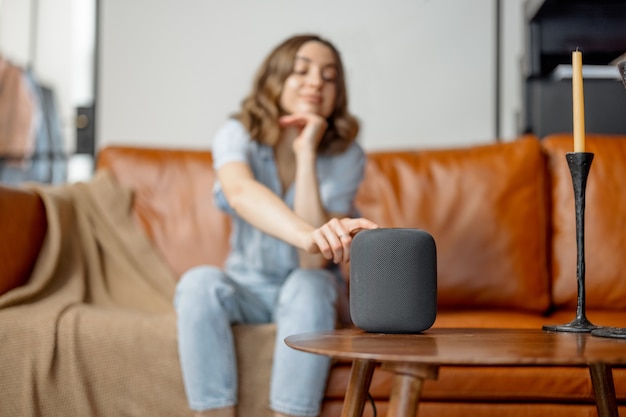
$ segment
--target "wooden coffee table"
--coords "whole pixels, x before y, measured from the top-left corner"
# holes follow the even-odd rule
[[[329,332],[294,335],[285,339],[286,344],[294,349],[332,357],[353,360],[351,373],[341,417],[361,417],[375,366],[380,363],[382,368],[394,373],[388,411],[388,416],[415,416],[424,379],[437,379],[439,366],[445,365],[466,366],[583,366],[589,368],[599,416],[604,417],[618,417],[612,370],[612,366],[626,366],[626,340],[597,337],[588,333],[548,332],[538,329],[431,329],[421,334],[413,335],[367,333],[360,330],[340,330]]]

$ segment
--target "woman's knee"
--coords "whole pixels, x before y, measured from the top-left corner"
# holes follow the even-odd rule
[[[222,270],[213,266],[198,266],[189,270],[182,275],[176,286],[175,300],[175,305],[200,302],[204,304],[210,299],[228,292],[233,292],[228,279]]]
[[[337,306],[338,292],[335,278],[330,272],[321,270],[314,271],[310,270],[300,270],[290,276],[283,286],[279,298],[278,303],[274,311],[274,319],[278,327],[277,337],[282,338],[290,334],[311,331],[331,330],[335,325]]]
[[[293,304],[300,304],[305,308],[313,308],[317,303],[327,304],[325,303],[335,304],[338,298],[338,287],[336,281],[336,277],[329,271],[321,269],[312,270],[298,269],[291,274],[285,282],[282,288],[279,301],[284,302],[288,300]]]

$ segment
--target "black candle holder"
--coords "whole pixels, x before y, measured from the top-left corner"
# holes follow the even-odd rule
[[[572,179],[574,194],[576,229],[577,257],[577,283],[578,291],[576,316],[574,320],[569,323],[561,325],[547,325],[543,326],[543,330],[547,331],[564,332],[591,332],[602,327],[593,324],[587,319],[585,309],[586,298],[585,291],[585,260],[584,237],[584,220],[586,184],[591,164],[593,160],[594,154],[587,152],[568,152],[566,158]]]
[[[626,339],[626,328],[612,327],[606,326],[608,327],[601,327],[593,330],[591,333],[593,336],[606,337],[613,338]]]

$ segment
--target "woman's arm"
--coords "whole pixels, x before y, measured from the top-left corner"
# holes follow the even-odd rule
[[[321,198],[316,166],[317,154],[316,149],[322,134],[328,125],[321,117],[312,115],[307,118],[298,115],[284,117],[281,122],[283,126],[297,126],[304,125],[301,131],[292,146],[296,162],[296,170],[294,182],[294,212],[301,218],[314,227],[320,227],[328,221],[331,217],[324,208]],[[318,268],[323,267],[329,262],[320,254],[312,254],[300,249],[299,254],[300,268]],[[337,246],[337,251],[344,251],[344,245]],[[340,254],[336,253],[333,259]]]
[[[248,165],[242,162],[228,162],[218,169],[217,175],[224,193],[231,207],[243,218],[255,227],[266,233],[284,241],[310,254],[321,254],[323,258],[337,263],[349,261],[349,249],[351,242],[351,236],[361,230],[377,228],[376,224],[366,219],[360,218],[333,218],[316,228],[300,217],[293,211],[276,195],[255,179]]]
[[[341,219],[331,218],[322,205],[316,169],[316,152],[317,146],[327,126],[325,118],[312,114],[295,114],[281,118],[282,128],[294,131],[294,140],[288,140],[285,136],[276,151],[277,164],[295,164],[294,180],[295,186],[294,209],[289,208],[282,200],[263,184],[257,181],[248,164],[236,158],[220,166],[216,171],[222,190],[232,209],[253,226],[300,249],[300,263],[301,267],[316,268],[323,266],[328,259],[337,263],[348,260],[351,235],[362,229],[377,228],[376,224],[365,219]],[[228,141],[219,143],[233,143],[229,137]]]
[[[295,214],[318,229],[334,218],[344,218],[348,213],[330,213],[326,211],[321,198],[317,172],[317,151],[318,145],[328,125],[326,119],[316,114],[306,113],[283,116],[280,121],[282,128],[296,129],[298,133],[291,146],[296,162],[294,205]],[[349,250],[351,242],[351,236],[340,223],[333,223],[326,232],[327,243],[333,248],[333,261],[338,263],[340,259],[349,259]],[[299,255],[300,267],[305,268],[317,268],[324,267],[329,261],[321,254],[313,254],[300,250]],[[338,237],[343,235],[343,239]]]
[[[217,176],[224,194],[232,209],[249,223],[262,231],[301,249],[305,246],[304,236],[313,232],[315,228],[299,217],[275,194],[267,187],[255,179],[251,170],[247,164],[242,162],[231,162],[223,165],[217,172]]]

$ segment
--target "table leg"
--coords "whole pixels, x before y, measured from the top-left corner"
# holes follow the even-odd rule
[[[375,362],[370,360],[355,359],[352,364],[351,372],[342,410],[341,417],[361,417],[363,412],[368,392],[375,366]]]
[[[594,363],[589,365],[592,383],[599,417],[619,417],[617,407],[615,390],[612,372],[612,368],[608,365],[604,363]]]
[[[381,368],[394,373],[387,417],[403,417],[416,415],[423,384],[425,379],[437,379],[438,375],[438,366],[434,365],[411,363],[384,363]]]

